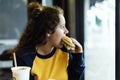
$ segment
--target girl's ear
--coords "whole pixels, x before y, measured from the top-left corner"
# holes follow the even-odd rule
[[[47,37],[50,37],[52,32],[50,31],[47,32]]]
[[[49,33],[47,33],[47,37],[50,37],[51,34]]]

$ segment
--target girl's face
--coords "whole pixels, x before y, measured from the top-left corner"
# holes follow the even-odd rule
[[[60,14],[59,16],[60,20],[60,21],[56,28],[54,33],[52,34],[50,34],[49,39],[50,44],[55,47],[60,48],[62,47],[61,41],[62,37],[63,37],[69,32],[65,26],[65,20],[64,16]]]

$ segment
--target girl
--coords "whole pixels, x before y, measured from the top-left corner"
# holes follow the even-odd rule
[[[75,46],[75,50],[70,50],[68,51],[63,45],[61,41],[62,38],[69,32],[65,26],[65,19],[63,15],[63,11],[61,8],[53,6],[53,7],[42,6],[38,3],[36,2],[32,2],[28,5],[28,9],[30,12],[29,14],[30,18],[24,32],[23,33],[19,41],[19,42],[14,51],[15,51],[17,59],[17,62],[19,66],[29,66],[31,67],[30,80],[52,80],[50,79],[57,80],[78,80],[82,77],[84,69],[84,64],[82,54],[82,47],[78,41],[76,39],[72,38],[71,39]]]

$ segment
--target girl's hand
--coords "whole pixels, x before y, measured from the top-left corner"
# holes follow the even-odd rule
[[[76,39],[72,38],[71,39],[73,43],[74,45],[75,43],[75,50],[71,50],[72,53],[82,53],[83,51],[82,45],[76,40]]]

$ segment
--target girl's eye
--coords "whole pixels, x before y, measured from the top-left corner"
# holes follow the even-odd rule
[[[65,28],[65,26],[62,26],[62,28]]]
[[[65,29],[65,25],[61,25],[59,26],[63,29]]]

